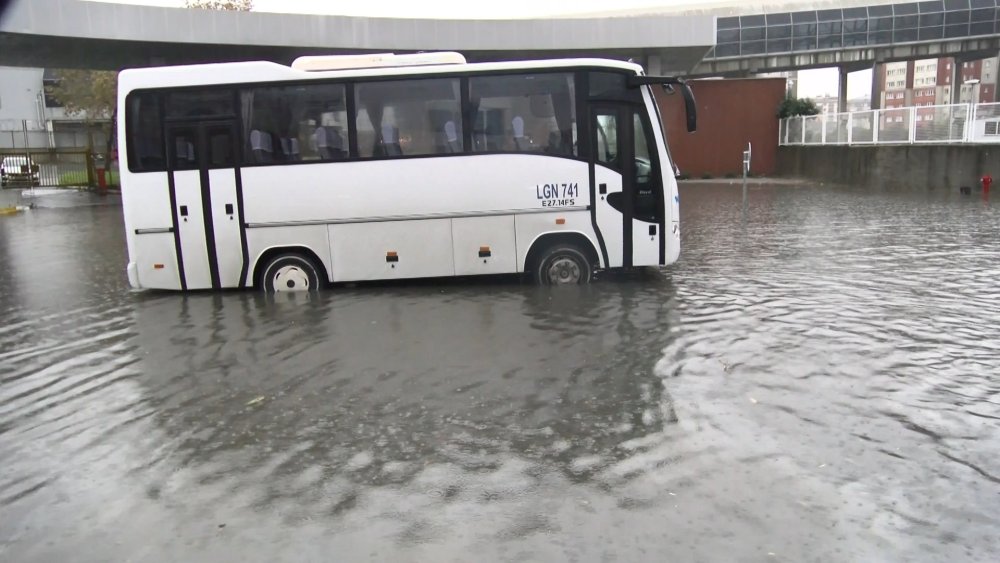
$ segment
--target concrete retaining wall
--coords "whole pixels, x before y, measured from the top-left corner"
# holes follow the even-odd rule
[[[994,189],[1000,187],[995,183],[1000,180],[1000,145],[903,145],[874,147],[850,146],[779,146],[777,164],[778,176],[799,177],[849,185],[879,188],[957,189],[961,186],[979,187],[979,178],[989,173],[994,179]]]

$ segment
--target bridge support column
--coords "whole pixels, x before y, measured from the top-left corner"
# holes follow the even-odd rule
[[[962,75],[960,71],[960,68],[964,61],[960,57],[956,56],[952,58],[952,68],[950,74],[951,90],[950,101],[947,103],[956,104],[960,103],[962,82]]]
[[[844,66],[838,67],[839,81],[838,104],[838,113],[844,113],[848,111],[848,105],[847,101],[848,93],[848,83],[849,75],[848,68]]]
[[[648,76],[658,76],[663,74],[661,59],[660,55],[651,54],[646,57],[645,69]]]
[[[880,63],[877,61],[872,64],[872,86],[870,102],[870,109],[875,110],[880,109],[881,105],[881,90]]]

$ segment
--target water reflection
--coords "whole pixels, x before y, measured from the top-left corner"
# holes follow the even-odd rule
[[[994,507],[1000,476],[991,461],[998,448],[1000,348],[999,223],[992,207],[946,194],[875,193],[801,186],[754,186],[744,217],[739,186],[702,185],[684,191],[684,259],[673,271],[617,275],[585,288],[550,291],[504,279],[340,287],[321,296],[268,299],[251,293],[189,294],[131,292],[124,286],[120,209],[106,200],[55,203],[0,222],[0,313],[0,560],[180,560],[281,559],[465,560],[473,553],[487,560],[661,560],[665,552],[679,560],[993,560],[1000,551]]]
[[[162,428],[176,444],[172,463],[183,467],[251,449],[258,453],[296,449],[296,443],[310,446],[285,463],[284,470],[301,470],[319,462],[334,475],[364,460],[364,470],[350,477],[372,485],[411,481],[427,464],[448,463],[468,471],[496,469],[510,452],[574,479],[583,479],[620,457],[617,445],[663,428],[663,389],[651,368],[670,320],[666,306],[641,307],[642,295],[625,296],[611,285],[558,293],[509,284],[501,286],[448,286],[443,289],[403,288],[366,288],[313,297],[270,300],[251,295],[160,297],[136,300],[133,344],[143,351],[138,378]],[[654,306],[672,293],[668,282],[660,280],[665,291],[655,296]],[[267,463],[267,456],[256,461],[240,460],[241,465]]]

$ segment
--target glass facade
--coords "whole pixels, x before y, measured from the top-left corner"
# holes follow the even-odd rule
[[[888,44],[1000,34],[1000,0],[934,0],[851,8],[815,10],[718,18],[717,43],[712,57],[721,58]]]

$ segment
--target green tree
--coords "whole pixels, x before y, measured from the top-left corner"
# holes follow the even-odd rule
[[[113,71],[70,69],[59,69],[54,72],[58,78],[56,84],[46,87],[46,92],[62,105],[67,116],[81,118],[86,125],[89,132],[95,125],[101,129],[108,141],[103,153],[106,163],[110,163],[112,157],[117,89],[117,73]],[[92,140],[88,133],[88,146],[93,151]]]
[[[793,116],[814,115],[821,113],[819,107],[810,99],[794,98],[790,96],[784,99],[779,106],[777,112],[777,118],[782,119]]]
[[[99,125],[107,134],[108,142],[107,153],[110,153],[113,146],[113,137],[117,96],[117,72],[109,71],[70,69],[60,69],[55,71],[58,78],[57,84],[46,87],[47,93],[56,99],[65,109],[66,115],[81,118],[88,126]],[[186,8],[234,11],[250,11],[253,7],[253,0],[186,0]],[[105,154],[106,161],[110,163],[110,154]]]
[[[186,0],[185,6],[188,8],[217,10],[234,11],[251,11],[253,7],[253,0]]]
[[[117,87],[117,73],[113,71],[81,70],[76,69],[61,69],[54,71],[59,80],[54,85],[47,87],[47,93],[56,99],[64,108],[67,115],[79,117],[89,123],[105,121],[111,118],[115,107]]]

